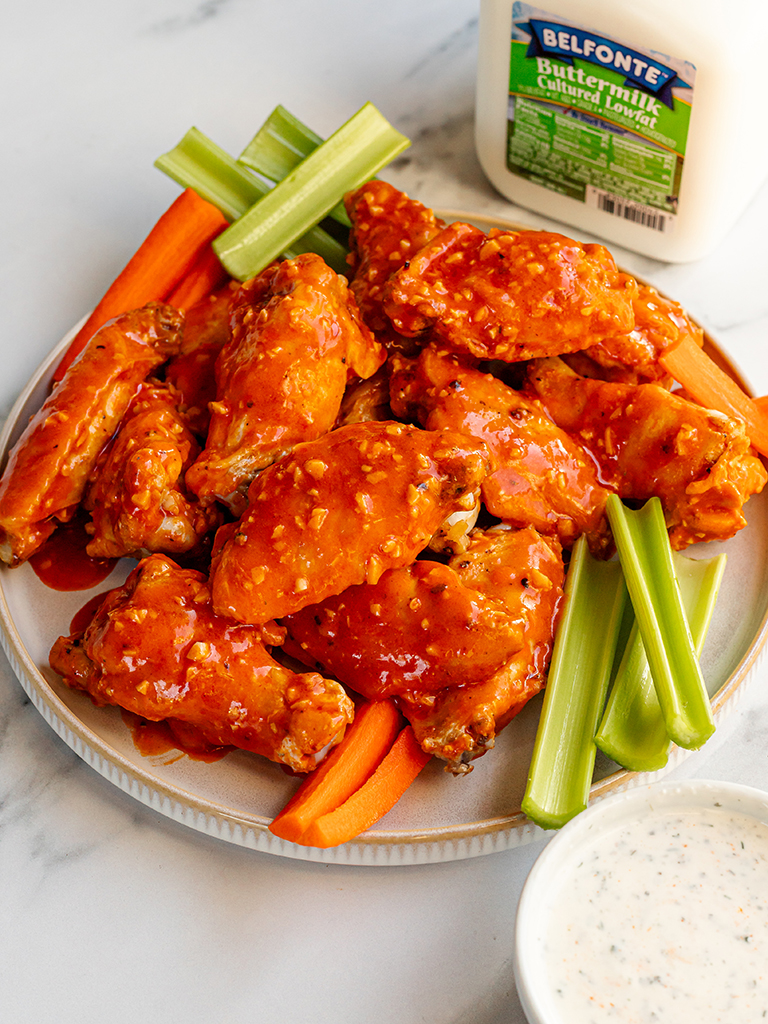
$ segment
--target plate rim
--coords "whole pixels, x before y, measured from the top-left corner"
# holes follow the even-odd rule
[[[295,860],[363,866],[396,866],[461,860],[515,848],[554,834],[532,823],[522,812],[454,825],[402,830],[371,829],[346,844],[328,849],[304,847],[279,838],[268,831],[269,816],[244,813],[160,779],[133,763],[93,731],[60,698],[30,656],[13,621],[3,583],[4,574],[14,570],[0,567],[0,642],[21,685],[49,726],[71,750],[110,783],[149,808],[186,826],[232,844]],[[716,725],[736,706],[765,656],[768,637],[768,607],[753,640],[727,680],[710,699]],[[52,371],[62,354],[87,318],[87,313],[43,359],[13,404],[0,433],[0,468],[4,465],[12,437],[22,429],[18,419],[32,395]],[[612,794],[663,778],[694,752],[673,745],[666,767],[654,772],[631,772],[623,768],[591,784],[590,805]],[[463,220],[516,230],[536,230],[503,218],[457,210],[435,210],[442,219]],[[705,346],[749,394],[753,394],[743,374],[706,328]]]

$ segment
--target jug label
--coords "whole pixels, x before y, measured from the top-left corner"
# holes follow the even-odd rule
[[[605,34],[568,21],[526,3],[513,4],[507,127],[507,166],[512,173],[605,212],[665,234],[673,230],[677,213],[696,71],[692,63],[619,41]]]

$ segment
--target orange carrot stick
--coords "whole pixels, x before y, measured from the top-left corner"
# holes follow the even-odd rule
[[[224,285],[229,278],[229,274],[220,262],[212,248],[208,245],[203,250],[189,271],[174,289],[169,294],[166,299],[169,304],[179,309],[186,311],[215,290]]]
[[[363,704],[356,712],[354,720],[341,742],[328,755],[316,770],[309,775],[269,827],[273,834],[295,843],[315,819],[335,809],[363,785],[380,763],[392,745],[402,723],[401,715],[391,700],[381,700]]]
[[[163,301],[188,272],[204,248],[228,226],[228,222],[216,207],[201,198],[191,189],[186,189],[160,218],[144,241],[115,280],[74,339],[55,372],[54,379],[59,380],[96,331],[112,318],[153,301]]]
[[[762,396],[753,400],[760,413],[768,419],[768,396]]]
[[[768,455],[768,417],[765,407],[761,408],[756,402],[746,395],[731,377],[717,366],[692,338],[686,337],[678,345],[663,352],[659,360],[664,369],[676,379],[695,400],[705,407],[717,410],[729,416],[740,419],[744,424],[752,445],[764,455]]]
[[[299,841],[303,845],[324,848],[336,846],[355,838],[386,814],[409,787],[430,758],[420,747],[410,726],[406,726],[399,734],[392,747],[372,776],[358,790],[336,809],[320,817],[310,825]]]

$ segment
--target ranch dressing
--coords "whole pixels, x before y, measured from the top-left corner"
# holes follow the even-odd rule
[[[762,0],[647,0],[632,4],[618,0],[481,0],[477,92],[476,147],[483,169],[496,188],[515,203],[651,257],[674,262],[697,259],[711,251],[733,225],[768,174],[768,134],[764,129],[764,53],[768,32],[768,5]]]
[[[553,1007],[568,1024],[599,1024],[610,1021],[643,1024],[656,1021],[737,1022],[741,1024],[768,1020],[768,825],[756,819],[715,806],[642,815],[598,839],[565,870],[561,870],[548,897],[548,919],[537,956],[544,966]]]

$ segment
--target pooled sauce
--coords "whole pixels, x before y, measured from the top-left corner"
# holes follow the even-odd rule
[[[77,515],[68,523],[59,525],[41,548],[29,558],[29,563],[42,583],[51,589],[68,592],[89,589],[97,585],[109,576],[116,563],[117,559],[91,558],[84,549],[90,538],[85,532],[83,516]]]
[[[561,873],[548,905],[550,912],[541,950],[553,994],[552,999],[568,1024],[679,1022],[746,1024],[768,1021],[768,823],[716,807],[644,817],[602,837],[570,871]]]
[[[195,737],[191,729],[183,739],[179,734],[179,730],[174,730],[167,721],[150,721],[121,708],[121,717],[130,731],[136,749],[144,756],[159,756],[165,754],[171,754],[165,763],[172,763],[184,756],[207,763],[213,763],[221,759],[234,749],[230,747],[214,747]]]

